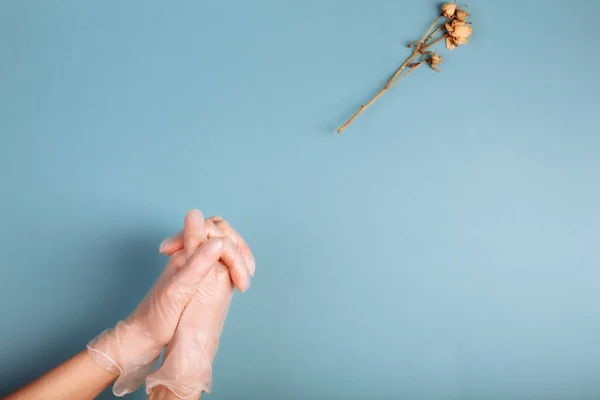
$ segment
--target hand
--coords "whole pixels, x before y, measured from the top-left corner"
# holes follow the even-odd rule
[[[181,251],[174,253],[155,285],[133,313],[124,321],[119,322],[114,329],[107,330],[88,344],[88,352],[97,363],[108,371],[120,375],[113,388],[114,394],[120,396],[135,391],[151,371],[163,347],[171,340],[183,311],[219,258],[227,260],[236,260],[241,258],[223,239],[213,238],[197,243],[202,245],[187,253]],[[247,268],[244,262],[227,263],[231,267],[236,287],[245,290],[249,283]],[[201,212],[194,210],[187,214],[184,225],[184,238],[190,238],[188,233],[204,226],[204,218]]]
[[[233,287],[230,274],[234,269],[229,270],[223,262],[219,262],[210,272],[190,301],[182,315],[174,337],[166,349],[162,366],[147,378],[146,387],[149,395],[155,387],[164,386],[181,398],[188,398],[203,392],[210,392],[212,380],[212,364],[218,348],[219,339],[233,294]],[[193,235],[179,234],[165,241],[161,248],[162,252],[168,254],[184,247],[186,253],[191,254],[196,246],[207,238],[222,237],[227,246],[234,246],[238,251],[231,254],[241,255],[239,262],[248,266],[253,275],[255,270],[255,262],[248,246],[239,234],[225,221],[217,216],[206,220],[205,231],[197,229]]]
[[[225,261],[226,264],[231,264],[230,269],[231,276],[237,288],[243,292],[248,288],[241,283],[250,283],[245,279],[247,275],[242,267],[239,263],[245,262],[249,275],[254,276],[256,263],[254,257],[247,244],[240,234],[225,220],[219,216],[214,216],[205,220],[204,230],[200,227],[187,226],[188,231],[187,235],[185,229],[166,239],[161,244],[159,250],[162,254],[170,256],[185,248],[186,254],[190,254],[208,237],[218,237],[224,239],[226,248],[237,249],[228,252],[225,257],[230,256]],[[238,250],[241,254],[243,259],[237,259],[231,258],[232,255],[236,256]]]

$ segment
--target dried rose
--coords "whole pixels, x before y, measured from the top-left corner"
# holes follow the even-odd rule
[[[468,43],[468,37],[459,37],[454,39],[454,43],[457,45],[463,45]]]
[[[438,68],[437,67],[442,61],[442,57],[437,54],[438,53],[433,53],[428,59],[427,61],[431,67],[433,69],[438,72],[440,72]]]
[[[448,31],[453,38],[457,39],[462,38],[466,38],[471,35],[472,31],[472,27],[468,24],[464,22],[458,21],[454,21],[451,27],[451,31]]]
[[[434,53],[430,56],[429,61],[430,63],[436,65],[441,63],[442,61],[442,57],[436,53]]]
[[[449,2],[442,5],[441,10],[442,10],[442,14],[447,18],[453,17],[457,8],[457,7],[456,3]]]
[[[452,37],[446,37],[445,42],[446,46],[448,50],[452,50],[457,47],[456,46]]]
[[[455,16],[458,21],[465,22],[470,15],[469,13],[461,9],[457,9],[455,13]]]

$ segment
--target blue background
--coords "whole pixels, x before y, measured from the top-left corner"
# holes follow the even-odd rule
[[[234,299],[215,366],[214,399],[588,399],[600,397],[600,88],[597,28],[600,2],[474,1],[469,4],[475,30],[470,44],[451,53],[439,46],[444,59],[440,75],[424,67],[396,86],[337,138],[333,132],[360,104],[372,96],[410,52],[405,43],[418,38],[437,13],[437,2],[381,0],[233,1],[14,1],[0,3],[0,319],[0,392],[11,391],[81,350],[89,339],[127,315],[142,298],[166,261],[156,253],[161,238],[180,229],[185,212],[193,207],[225,216],[247,237],[259,263],[251,291]],[[144,399],[141,390],[130,398]]]

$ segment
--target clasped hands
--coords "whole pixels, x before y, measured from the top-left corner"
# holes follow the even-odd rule
[[[137,390],[145,380],[148,394],[157,386],[164,386],[181,398],[188,398],[203,392],[210,392],[212,379],[212,363],[216,353],[221,332],[235,286],[241,293],[248,289],[251,277],[255,271],[254,257],[245,241],[226,221],[219,217],[205,218],[199,210],[192,210],[186,215],[182,232],[163,241],[160,248],[161,253],[172,256],[155,284],[133,313],[126,320],[118,322],[115,328],[103,332],[88,344],[88,351],[96,363],[118,376],[112,392],[119,397]],[[163,362],[159,369],[151,373],[161,352],[166,345]]]

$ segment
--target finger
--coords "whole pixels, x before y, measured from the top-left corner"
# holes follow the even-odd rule
[[[176,274],[180,270],[181,270],[186,263],[186,259],[184,253],[182,249],[175,252],[170,258],[162,274],[170,277]]]
[[[170,281],[173,276],[185,265],[185,256],[182,248],[181,250],[177,251],[171,256],[169,261],[163,270],[161,274],[157,280],[155,284],[155,288],[160,288]]]
[[[223,238],[224,245],[224,249],[221,255],[221,260],[225,266],[227,266],[229,270],[231,278],[236,288],[242,292],[246,291],[250,285],[250,275],[248,267],[244,258],[241,252],[233,240],[229,237],[210,220],[206,221],[207,234],[209,238],[215,237],[219,237]]]
[[[215,226],[221,230],[223,234],[212,233],[214,237],[223,237],[227,236],[232,239],[240,250],[246,262],[250,275],[253,276],[255,272],[256,266],[255,259],[248,245],[242,237],[229,223],[219,216],[214,216],[207,219],[207,223],[209,221],[213,222]],[[184,248],[184,236],[182,231],[166,239],[161,243],[159,251],[165,255],[171,255],[179,250]]]
[[[176,234],[167,238],[162,241],[159,247],[159,252],[165,255],[169,256],[180,250],[184,248],[183,235],[183,231],[181,231]]]
[[[225,220],[220,217],[212,217],[208,219],[213,221],[217,227],[221,229],[226,235],[226,236],[231,238],[237,246],[242,254],[247,264],[250,275],[253,276],[255,272],[256,266],[255,260],[253,255],[248,245],[241,235]],[[211,218],[219,218],[215,220]]]
[[[199,246],[203,243],[206,238],[206,233],[203,213],[198,210],[190,210],[187,214],[184,220],[183,240],[186,259],[192,256]]]
[[[169,256],[173,254],[179,250],[184,249],[184,233],[185,229],[163,240],[159,246],[159,252],[165,255]],[[200,212],[197,210],[192,210],[186,216],[186,220],[190,214],[193,213]],[[202,239],[204,239],[204,235],[202,235]]]
[[[187,260],[186,264],[172,277],[171,282],[178,288],[191,296],[200,285],[212,267],[216,264],[224,250],[224,241],[220,238],[211,238],[203,243],[200,248],[195,251]]]

